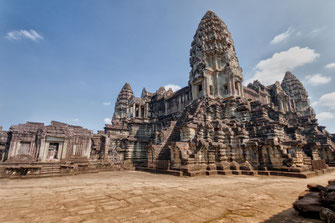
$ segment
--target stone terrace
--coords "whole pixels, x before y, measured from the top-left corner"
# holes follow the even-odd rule
[[[292,209],[292,202],[296,199],[300,192],[306,189],[306,183],[312,183],[327,184],[328,179],[335,178],[334,173],[307,179],[285,178],[281,177],[239,176],[202,176],[191,178],[178,177],[166,175],[158,175],[142,172],[125,171],[105,172],[64,177],[16,180],[0,179],[0,216],[1,222],[312,222],[299,217]]]

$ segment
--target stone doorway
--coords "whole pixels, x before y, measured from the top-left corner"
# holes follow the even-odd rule
[[[58,160],[59,144],[60,143],[50,143],[49,145],[48,154],[48,158],[51,163],[54,160]]]

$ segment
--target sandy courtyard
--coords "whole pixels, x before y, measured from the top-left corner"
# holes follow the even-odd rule
[[[303,220],[292,209],[292,203],[305,188],[307,183],[314,183],[327,184],[328,179],[335,178],[334,173],[308,179],[300,179],[279,177],[227,176],[205,176],[190,178],[161,175],[131,171],[125,172],[106,172],[65,177],[17,180],[0,179],[0,215],[1,222],[149,222],[314,222]]]

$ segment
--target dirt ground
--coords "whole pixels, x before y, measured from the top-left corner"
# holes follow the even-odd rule
[[[301,179],[282,177],[238,176],[203,176],[190,178],[131,171],[123,171],[119,172],[105,172],[64,177],[16,180],[0,179],[0,222],[7,222],[154,222],[245,222],[319,222],[305,219],[298,216],[292,208],[292,203],[302,191],[306,189],[306,183],[317,183],[325,185],[329,179],[335,179],[335,173],[325,175],[308,179]]]

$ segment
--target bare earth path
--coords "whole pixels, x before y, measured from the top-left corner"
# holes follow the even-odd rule
[[[335,178],[334,173],[308,179],[301,179],[278,177],[226,176],[207,176],[188,178],[129,171],[130,172],[106,172],[65,177],[34,179],[16,180],[0,179],[0,222],[7,222],[153,222],[317,222],[302,219],[291,209],[292,203],[305,188],[307,183],[327,184],[327,180]]]

